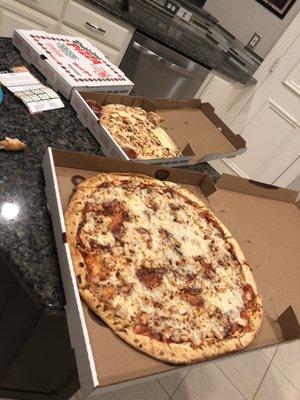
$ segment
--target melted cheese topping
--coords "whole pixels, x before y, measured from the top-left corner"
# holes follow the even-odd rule
[[[181,156],[180,150],[169,137],[163,129],[156,126],[159,121],[160,117],[156,114],[152,112],[148,113],[139,107],[132,107],[121,105],[112,105],[103,106],[102,115],[100,121],[110,132],[130,158],[138,158],[143,159],[160,158]]]
[[[243,289],[244,281],[240,265],[231,254],[229,247],[220,230],[207,219],[201,217],[202,213],[207,210],[187,200],[175,189],[171,189],[160,184],[156,186],[140,185],[142,179],[135,178],[124,184],[117,182],[113,185],[95,191],[90,197],[89,201],[98,210],[86,212],[78,236],[87,250],[98,249],[109,271],[108,278],[94,282],[93,289],[96,293],[104,286],[111,285],[117,288],[116,293],[112,299],[107,299],[115,314],[122,322],[124,326],[138,326],[148,330],[145,334],[155,335],[160,340],[174,342],[190,342],[194,346],[200,345],[203,340],[209,338],[220,340],[228,337],[229,333],[247,325],[248,321],[241,317],[241,311],[245,308]],[[115,221],[122,213],[122,219],[116,231]]]

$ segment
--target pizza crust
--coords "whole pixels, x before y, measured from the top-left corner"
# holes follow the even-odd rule
[[[79,252],[76,247],[76,236],[78,225],[81,219],[81,213],[77,212],[65,212],[65,221],[67,234],[67,238],[72,259],[75,274],[77,283],[79,290],[85,287],[87,280],[87,273],[83,258]]]
[[[67,215],[71,214],[75,212],[80,212],[84,210],[86,201],[87,201],[88,196],[92,193],[92,188],[88,187],[79,187],[80,183],[77,188],[74,191],[69,201],[68,210],[67,208],[66,215]]]
[[[132,346],[139,350],[140,350],[163,361],[169,362],[173,364],[191,364],[203,361],[213,357],[217,357],[243,349],[252,343],[260,327],[262,319],[262,313],[255,316],[252,320],[255,329],[251,332],[248,332],[238,338],[234,338],[212,345],[209,343],[202,345],[201,348],[193,349],[187,344],[183,344],[155,342],[149,337],[135,334],[131,329],[118,329],[116,324],[113,318],[110,318],[98,307],[99,303],[95,297],[87,290],[79,290],[82,297],[89,305],[96,314],[113,330],[124,340]]]
[[[251,315],[251,321],[253,325],[253,327],[252,331],[246,333],[240,337],[239,338],[242,348],[244,348],[248,346],[252,343],[260,328],[262,323],[263,317],[263,313],[262,302],[260,296],[256,296],[256,303],[260,305],[260,310]]]
[[[98,315],[103,321],[125,341],[135,348],[153,357],[153,356],[163,361],[172,363],[173,364],[191,364],[203,361],[209,358],[216,357],[242,349],[251,343],[255,337],[255,333],[248,333],[239,338],[234,338],[212,345],[209,342],[196,349],[192,349],[189,344],[185,343],[165,343],[154,341],[149,336],[138,335],[129,329],[118,328],[118,324],[115,319],[101,310],[100,304],[96,297],[90,292],[88,290],[80,289],[80,295],[90,307],[94,313]]]
[[[88,177],[78,184],[75,188],[76,192],[78,189],[85,188],[95,188],[103,182],[105,181],[109,181],[112,179],[110,178],[111,174],[101,173],[100,173],[89,177]]]
[[[99,119],[99,122],[131,159],[153,159],[162,158],[181,157],[182,154],[180,150],[163,129],[157,126],[164,120],[159,115],[152,111],[148,113],[140,107],[132,107],[121,104],[108,104],[102,107],[101,115]]]
[[[246,258],[245,257],[239,245],[236,240],[232,237],[231,237],[227,239],[227,242],[231,245],[234,250],[234,252],[240,264],[247,264]]]
[[[199,207],[202,207],[207,209],[207,206],[195,195],[191,192],[177,184],[168,181],[164,181],[164,184],[169,187],[174,188],[185,197],[191,201],[197,204],[198,204]]]
[[[138,178],[142,178],[145,183],[154,183],[163,187],[165,182],[160,181],[153,177],[147,175],[134,173],[118,173],[100,173],[96,175],[87,178],[76,186],[75,190],[86,188],[92,189],[96,188],[104,182],[113,182],[125,180],[129,177],[133,179]],[[84,196],[84,193],[81,195]],[[170,183],[172,182],[167,182]]]
[[[200,348],[192,349],[189,344],[163,343],[160,342],[153,347],[153,341],[149,338],[145,336],[142,337],[138,336],[131,332],[126,333],[118,333],[122,338],[134,347],[145,352],[146,353],[159,359],[174,364],[191,364],[203,361],[213,357],[216,357],[239,350],[245,346],[238,338],[230,339],[225,342],[212,345],[208,343],[201,346]],[[253,341],[255,335],[253,335],[252,340],[247,342],[247,345]]]
[[[250,284],[252,287],[255,294],[257,295],[257,286],[252,273],[249,265],[244,263],[242,266],[242,272],[244,276],[246,283]]]
[[[140,174],[132,174],[128,173],[124,174],[117,173],[105,174],[102,173],[86,179],[78,185],[70,200],[68,208],[65,214],[67,237],[70,249],[79,290],[80,295],[90,308],[96,314],[114,331],[123,339],[135,348],[164,361],[176,364],[186,364],[198,362],[208,358],[219,356],[245,347],[250,344],[253,340],[260,327],[262,319],[262,306],[261,299],[257,294],[257,288],[249,266],[246,261],[242,251],[237,243],[228,230],[206,206],[206,205],[193,194],[176,184],[171,182],[162,182],[148,176]],[[227,241],[233,248],[237,258],[242,266],[242,273],[245,279],[245,282],[251,285],[256,296],[255,301],[258,306],[256,311],[252,313],[250,317],[253,328],[252,332],[247,332],[240,336],[213,343],[208,340],[202,343],[200,348],[193,348],[187,343],[166,343],[161,341],[153,340],[148,336],[135,333],[132,328],[123,328],[113,310],[104,311],[103,304],[88,287],[89,285],[88,274],[84,259],[81,254],[77,249],[77,230],[82,218],[86,203],[95,189],[104,182],[117,182],[128,181],[128,179],[139,181],[150,184],[154,183],[158,186],[173,188],[181,195],[196,204],[202,210],[209,213],[211,217],[220,225],[224,232]]]
[[[73,263],[74,261],[74,272],[75,270],[77,284],[79,288],[80,293],[85,288],[88,283],[88,277],[87,272],[84,266],[84,261],[81,255],[81,253],[75,250],[71,252]]]

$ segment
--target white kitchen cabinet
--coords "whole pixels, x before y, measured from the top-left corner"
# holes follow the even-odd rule
[[[199,90],[195,96],[196,98],[200,98],[203,102],[208,102],[213,105],[218,116],[223,118],[226,113],[239,96],[245,90],[245,86],[215,71],[211,71],[203,83]]]
[[[103,52],[108,59],[118,66],[122,59],[134,32],[135,28],[102,11],[98,7],[91,5],[86,1],[60,0],[0,0],[0,36],[5,37],[11,37],[15,28],[44,30],[53,33],[59,33],[81,37],[85,37],[96,47]]]
[[[35,9],[39,10],[57,18],[59,18],[60,15],[64,6],[64,4],[69,0],[18,0],[19,2],[24,3]]]
[[[99,49],[112,63],[117,64],[118,62],[119,55],[119,51],[111,47],[106,45],[105,43],[98,41],[91,37],[87,35],[64,24],[62,24],[60,28],[58,33],[64,34],[65,35],[69,35],[86,38],[86,39],[90,41],[90,43]]]
[[[238,131],[247,141],[247,151],[234,161],[235,165],[247,175],[254,179],[272,183],[300,156],[300,55],[300,36],[298,36],[277,63],[269,75],[246,104],[243,110],[231,123],[231,127],[234,131]]]
[[[103,12],[97,7],[93,6],[87,2],[69,0],[63,19],[64,28],[65,30],[67,25],[97,40],[97,47],[105,53],[108,51],[108,47],[118,50],[118,55],[115,61],[118,64],[121,60],[133,35],[135,29],[131,25],[126,24],[110,15]],[[103,44],[101,48],[101,43]]]
[[[12,37],[14,29],[17,28],[30,29],[45,30],[52,33],[55,33],[57,28],[57,21],[51,18],[46,16],[41,13],[30,8],[16,1],[12,0],[0,0],[0,37]]]

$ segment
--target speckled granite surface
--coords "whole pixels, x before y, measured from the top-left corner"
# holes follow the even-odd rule
[[[256,81],[251,75],[229,59],[229,56],[223,52],[219,47],[206,38],[201,36],[195,29],[179,19],[175,20],[171,19],[168,15],[158,10],[154,7],[141,0],[129,0],[129,11],[125,11],[119,8],[117,0],[85,0],[97,6],[101,9],[134,26],[140,32],[147,35],[153,39],[177,51],[195,61],[224,74],[233,79],[242,83],[256,83]]]
[[[4,102],[0,110],[0,139],[5,136],[16,137],[26,142],[28,146],[25,152],[8,153],[0,152],[0,254],[8,263],[10,268],[42,305],[53,312],[64,307],[64,295],[61,280],[58,261],[51,222],[47,207],[42,167],[41,163],[46,149],[49,145],[57,149],[87,152],[91,154],[102,155],[98,144],[90,133],[81,124],[71,106],[64,100],[66,106],[64,109],[47,111],[39,115],[30,116],[24,105],[4,89]],[[0,70],[14,66],[26,64],[12,44],[10,39],[0,39]],[[4,203],[12,203],[20,209],[18,215],[12,219],[2,216]],[[193,170],[204,171],[215,181],[219,175],[207,164],[199,164],[188,168]],[[31,66],[31,70],[40,80],[44,78]]]

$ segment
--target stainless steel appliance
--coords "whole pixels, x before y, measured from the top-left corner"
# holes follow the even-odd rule
[[[133,37],[132,41],[128,48],[120,65],[121,70],[123,70],[127,77],[135,83],[134,94],[144,96],[151,99],[160,98],[171,98],[182,99],[193,98],[208,74],[210,70],[196,63],[140,33],[137,32]]]

